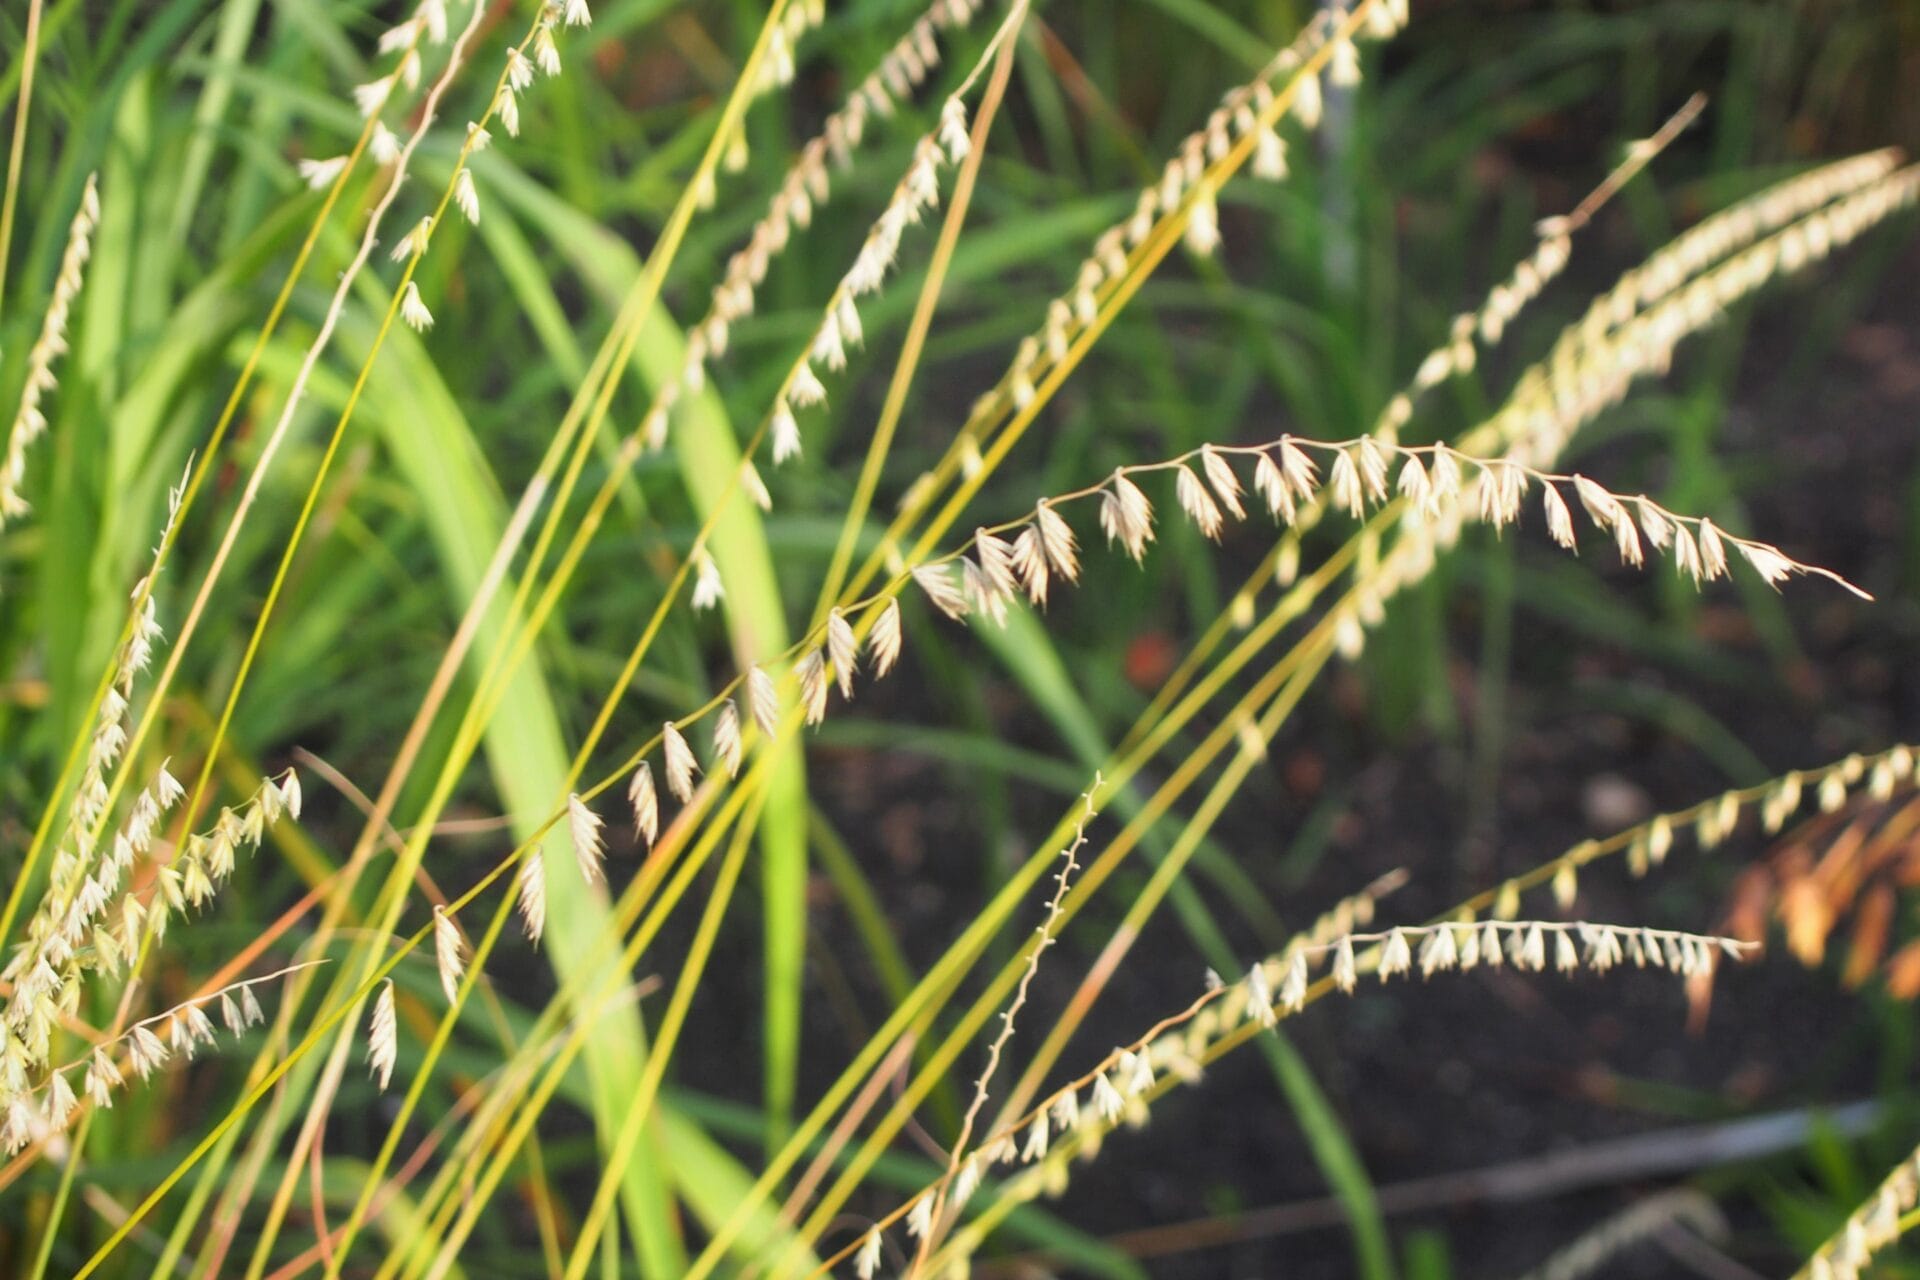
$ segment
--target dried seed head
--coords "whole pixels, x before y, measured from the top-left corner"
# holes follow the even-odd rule
[[[730,699],[723,703],[716,719],[713,731],[713,754],[729,778],[737,777],[742,762],[743,746],[740,718],[736,704]]]
[[[1405,931],[1398,927],[1390,931],[1383,945],[1377,971],[1379,977],[1383,980],[1397,973],[1408,972],[1412,961],[1410,946]]]
[[[778,466],[801,454],[802,443],[796,419],[786,399],[782,398],[776,401],[770,424],[771,454],[774,464]]]
[[[1726,575],[1728,570],[1727,560],[1721,535],[1710,519],[1702,517],[1698,523],[1697,534],[1700,557],[1700,573],[1709,581]]]
[[[743,460],[741,467],[741,484],[743,489],[758,508],[763,512],[770,511],[772,506],[771,495],[757,469],[751,461]]]
[[[1210,539],[1217,539],[1225,522],[1218,506],[1189,467],[1183,463],[1176,466],[1176,492],[1181,508],[1203,535]]]
[[[695,611],[708,610],[723,600],[725,595],[724,585],[712,556],[703,546],[694,555],[695,583],[690,602]]]
[[[1307,990],[1310,976],[1308,959],[1304,949],[1296,949],[1288,963],[1287,970],[1283,978],[1278,998],[1281,1009],[1288,1013],[1298,1012],[1305,1007]]]
[[[659,823],[658,797],[649,762],[642,760],[637,765],[630,780],[627,794],[633,811],[636,832],[651,847],[658,835]]]
[[[537,846],[528,851],[516,876],[516,907],[521,916],[525,933],[531,942],[538,944],[543,934],[546,916],[546,884],[543,851]]]
[[[826,641],[835,676],[843,698],[852,699],[858,643],[853,629],[837,606],[829,612],[826,624]]]
[[[1078,582],[1079,567],[1077,542],[1071,528],[1050,504],[1043,500],[1036,505],[1034,526],[1037,530],[1040,544],[1053,571],[1070,582]]]
[[[1039,544],[1039,536],[1035,527],[1031,523],[1020,531],[1013,544],[1012,565],[1030,601],[1036,605],[1044,607],[1048,597],[1051,573],[1045,555]]]
[[[311,189],[318,190],[331,186],[347,166],[348,156],[342,155],[324,159],[303,158],[298,162],[297,168],[304,183]]]
[[[952,619],[963,621],[969,611],[965,597],[954,583],[951,572],[944,564],[914,566],[911,572],[913,579],[933,605]]]
[[[397,1058],[397,1026],[394,1006],[393,983],[389,979],[382,985],[370,1019],[367,1057],[371,1074],[377,1079],[379,1088],[383,1092],[387,1089]]]
[[[1343,993],[1352,993],[1357,982],[1357,967],[1351,937],[1343,935],[1336,944],[1332,975],[1336,985]]]
[[[863,1238],[855,1257],[854,1268],[858,1280],[871,1280],[877,1273],[881,1261],[882,1237],[878,1227],[870,1227]]]
[[[824,718],[827,706],[828,684],[825,659],[821,648],[812,648],[800,659],[795,668],[806,723],[810,726],[819,724]]]
[[[463,945],[459,932],[442,905],[436,904],[433,910],[436,960],[440,982],[445,996],[450,1003],[456,999],[459,981],[465,969]]]
[[[749,668],[746,678],[749,710],[761,734],[770,741],[775,737],[779,725],[780,705],[777,689],[773,679],[757,665]]]
[[[890,596],[880,608],[868,633],[867,647],[873,673],[877,677],[885,677],[897,662],[902,646],[902,628],[898,599]]]
[[[1240,481],[1228,462],[1209,444],[1203,447],[1201,453],[1202,467],[1209,484],[1221,503],[1235,519],[1244,519],[1245,511],[1241,499],[1243,491]]]
[[[1080,1125],[1081,1115],[1077,1092],[1071,1087],[1061,1092],[1052,1102],[1047,1109],[1057,1133],[1064,1134],[1071,1132]]]
[[[1577,539],[1568,507],[1554,483],[1548,480],[1543,485],[1543,500],[1549,534],[1556,543],[1569,550],[1577,548]]]
[[[1365,508],[1365,495],[1354,453],[1351,449],[1342,449],[1336,455],[1328,484],[1330,498],[1334,505],[1344,510],[1356,520],[1363,516]]]
[[[401,317],[405,323],[416,331],[423,331],[432,326],[433,317],[421,298],[416,283],[410,279],[404,287],[400,309]]]
[[[457,173],[455,181],[455,202],[470,224],[478,225],[480,218],[480,205],[471,169],[463,167]]]
[[[1129,478],[1117,471],[1103,493],[1100,516],[1103,528],[1110,543],[1118,541],[1136,562],[1143,560],[1146,545],[1153,540],[1152,507],[1145,495]]]
[[[908,1234],[915,1239],[925,1239],[931,1229],[934,1196],[928,1192],[924,1192],[915,1199],[909,1210],[906,1220]]]
[[[575,794],[570,794],[567,803],[569,832],[580,874],[588,884],[600,883],[604,878],[601,867],[603,855],[602,820]]]
[[[700,771],[691,749],[673,721],[663,723],[661,732],[664,768],[669,791],[683,804],[690,802],[694,793],[694,781]]]

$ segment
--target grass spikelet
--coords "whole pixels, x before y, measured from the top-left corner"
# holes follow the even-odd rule
[[[699,767],[690,746],[675,723],[670,721],[662,724],[661,735],[664,767],[668,789],[680,803],[685,804],[692,800]]]
[[[659,809],[657,793],[650,763],[642,759],[634,768],[628,787],[628,799],[634,816],[635,832],[650,848],[657,840],[659,829]]]
[[[577,794],[571,794],[567,802],[568,829],[576,860],[582,879],[589,884],[604,883],[602,864],[604,853],[602,830],[603,822]]]
[[[758,666],[750,667],[746,676],[749,710],[761,735],[771,741],[776,737],[780,719],[780,701],[777,688],[771,676]],[[897,614],[897,605],[891,598],[888,603]]]
[[[381,985],[369,1022],[367,1057],[370,1072],[377,1081],[380,1092],[386,1092],[397,1060],[397,1025],[392,981],[388,980]]]
[[[851,699],[857,659],[858,642],[853,628],[839,609],[835,608],[829,612],[826,624],[827,649],[832,665],[833,672],[843,698]]]
[[[100,216],[96,177],[90,174],[83,188],[80,204],[70,224],[67,243],[38,337],[29,351],[21,400],[9,428],[4,458],[0,460],[0,529],[30,510],[20,490],[25,480],[27,450],[48,429],[43,400],[58,384],[53,370],[57,358],[68,350],[67,332],[72,310],[84,285],[86,265],[91,255],[92,235]]]
[[[516,908],[521,916],[523,929],[529,941],[536,945],[540,943],[545,929],[547,914],[546,880],[544,858],[541,850],[537,846],[527,851],[516,875]]]
[[[743,750],[742,731],[737,705],[730,698],[723,703],[714,724],[712,746],[714,758],[729,779],[737,777],[742,762]]]
[[[434,927],[436,967],[443,992],[450,1003],[456,999],[459,982],[465,970],[464,946],[457,927],[441,905],[434,906]]]
[[[903,640],[902,626],[897,597],[889,596],[873,615],[873,620],[867,635],[867,650],[873,673],[877,678],[883,678],[890,673],[899,659]]]

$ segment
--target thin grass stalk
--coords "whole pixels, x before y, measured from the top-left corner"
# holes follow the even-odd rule
[[[1011,1000],[1000,1014],[1001,1027],[988,1047],[987,1061],[976,1081],[973,1094],[947,1158],[947,1167],[929,1213],[930,1229],[922,1233],[906,1276],[913,1277],[924,1267],[929,1251],[948,1223],[948,1189],[961,1171],[963,1159],[974,1159],[980,1152],[969,1148],[974,1127],[987,1104],[989,1087],[1015,1030],[1018,1015],[1025,1007],[1043,955],[1057,941],[1062,905],[1078,865],[1077,855],[1086,842],[1086,825],[1080,825],[1060,856],[1063,865],[1055,877],[1055,886],[1027,954],[1027,960]],[[1098,788],[1101,780],[1097,772],[1092,785]],[[1089,803],[1087,821],[1093,815]],[[961,1211],[956,1199],[954,1213]]]
[[[326,898],[326,905],[314,936],[314,947],[323,949],[352,905],[347,892],[374,851],[374,843],[357,844],[337,878],[341,891]],[[509,566],[505,548],[515,542],[530,521],[535,505],[523,502],[515,511],[504,534],[502,546],[486,570],[475,598],[490,601]],[[292,1010],[300,1004],[307,988],[304,984],[287,1001],[281,1018],[276,1022],[274,1044],[284,1044],[291,1027]],[[425,738],[426,726],[416,720],[402,748],[401,760],[416,752]],[[263,1161],[278,1125],[269,1121],[257,1134],[258,1154],[255,1161],[256,1169]],[[437,672],[429,701],[450,687],[455,671],[443,665]],[[463,622],[462,632],[456,636],[455,645],[478,629],[480,614],[473,611]],[[189,1226],[197,1215],[190,1212],[183,1214],[175,1229],[174,1241],[184,1243],[183,1227]],[[367,820],[375,828],[384,824],[375,806]],[[229,1190],[229,1203],[239,1203],[234,1191]],[[264,1056],[254,1066],[260,1071]],[[389,796],[387,804],[389,812],[393,798]],[[215,1166],[210,1166],[207,1177],[211,1176]]]
[[[26,142],[27,121],[31,105],[34,76],[39,56],[39,39],[43,0],[29,0],[21,58],[21,79],[16,99],[14,124],[8,159],[4,199],[0,204],[0,301],[4,301],[7,273]]]
[[[1177,870],[1195,846],[1187,838],[1196,830],[1202,832],[1211,821],[1208,809],[1216,816],[1220,805],[1214,803],[1216,795],[1223,801],[1247,770],[1248,761],[1244,754],[1231,763],[1208,801],[1184,831],[1175,852],[1156,871],[1146,890],[1134,901],[1108,949],[1094,966],[1094,975],[1104,980],[1118,962],[1118,955],[1129,946],[1145,916],[1170,884],[1170,868]],[[1049,1034],[1048,1042],[1035,1057],[1008,1107],[1017,1112],[1024,1097],[1050,1067],[1092,999],[1092,986],[1083,986],[1081,993],[1069,1005],[1069,1013]],[[1558,867],[1547,872],[1548,879],[1560,872]],[[1272,736],[1263,721],[1263,736]]]
[[[729,790],[713,819],[703,824],[688,821],[681,830],[700,834],[685,858],[680,858],[672,880],[658,895],[648,892],[671,864],[667,858],[652,859],[622,898],[622,920],[637,914],[641,903],[648,903],[648,913],[625,946],[618,963],[626,970],[636,963],[723,837],[740,816],[763,781],[772,752],[758,753],[739,786]],[[583,1048],[590,1028],[583,1026],[564,1044],[542,1079],[517,1109],[511,1127],[477,1177],[461,1188],[459,1218],[443,1236],[439,1259],[444,1262],[454,1257],[517,1154],[519,1146],[526,1141],[578,1052]],[[711,782],[700,790],[700,799],[714,804],[722,790]],[[602,935],[601,944],[617,942],[619,938]],[[557,1009],[564,1003],[556,998],[548,1009]],[[783,732],[796,732],[797,721]]]
[[[1121,935],[1125,935],[1127,932],[1127,925],[1123,925],[1121,928]],[[1223,783],[1227,783],[1231,788],[1231,783],[1234,783],[1230,776],[1229,779],[1223,779]],[[1137,921],[1133,921],[1129,916],[1129,923],[1137,923]],[[1079,1002],[1075,1002],[1075,1007],[1079,1006]],[[1096,965],[1096,967],[1104,967],[1104,965]],[[1217,806],[1215,806],[1215,812],[1217,812]],[[1164,885],[1162,885],[1162,889],[1164,889]],[[1214,794],[1219,794],[1218,792]],[[1274,726],[1277,727],[1277,725]],[[1185,839],[1185,837],[1182,838]]]
[[[911,523],[922,516],[938,490],[959,469],[977,470],[983,478],[991,469],[979,455],[978,440],[992,428],[1002,410],[1019,407],[1013,394],[1014,374],[1011,369],[972,412],[936,465],[905,495],[895,519],[853,588],[860,591],[878,565],[897,555],[897,543]],[[1331,41],[1326,29],[1334,11],[1326,10],[1310,21],[1293,43],[1258,73],[1253,83],[1264,85],[1284,67],[1298,68],[1298,57],[1323,49]],[[1211,196],[1245,161],[1230,152],[1188,187],[1188,195],[1203,189]],[[1300,69],[1280,92],[1286,99],[1273,104],[1273,120],[1258,120],[1247,136],[1256,137],[1289,109],[1294,92],[1306,69]],[[1189,198],[1173,209],[1161,211],[1155,225],[1156,229],[1172,221],[1182,235],[1192,206]],[[1094,294],[1103,310],[1115,290],[1115,281],[1104,277]],[[1134,275],[1144,244],[1128,251],[1125,275]],[[1036,387],[1032,404],[1043,404],[1054,384]],[[1356,14],[1370,15],[1380,8],[1364,2]],[[1063,354],[1063,362],[1077,362],[1080,356],[1071,351]]]
[[[710,891],[667,1008],[660,1021],[641,1082],[621,1130],[606,1159],[593,1200],[580,1227],[564,1280],[582,1280],[592,1258],[592,1247],[604,1231],[625,1164],[633,1158],[643,1125],[647,1120],[711,952],[721,922],[738,881],[766,795],[764,786],[747,789],[746,798],[717,878]]]
[[[324,1274],[328,1280],[338,1277],[360,1228],[370,1210],[383,1173],[397,1149],[408,1120],[417,1107],[433,1075],[433,1067],[451,1037],[461,1011],[474,987],[481,982],[485,969],[480,963],[469,963],[426,1048],[422,1065],[415,1071],[399,1109],[362,1184],[362,1189],[332,1245],[332,1251]],[[503,894],[487,925],[478,950],[490,954],[512,912],[512,894]]]
[[[1006,1116],[1019,1114],[1064,1050],[1151,916],[1260,757],[1242,741],[1162,859],[1134,898],[1082,982],[1068,1001],[1004,1102],[994,1130],[1004,1126]],[[1333,655],[1333,629],[1325,623],[1299,643],[1308,650],[1295,667],[1287,682],[1259,714],[1253,731],[1261,742],[1270,742]],[[1316,634],[1326,632],[1317,644]]]
[[[1556,896],[1567,897],[1572,870],[1608,853],[1644,849],[1651,833],[1663,852],[1671,831],[1698,824],[1716,843],[1730,829],[1731,815],[1743,806],[1765,806],[1767,829],[1778,829],[1802,795],[1819,791],[1822,809],[1838,808],[1848,784],[1867,782],[1876,795],[1887,795],[1901,782],[1914,783],[1915,749],[1902,745],[1871,757],[1854,756],[1814,770],[1799,771],[1754,787],[1737,789],[1673,813],[1662,815],[1602,840],[1586,841],[1540,867],[1470,897],[1429,924],[1471,920],[1490,907],[1498,918],[1513,918],[1520,890],[1552,881],[1556,887]],[[1025,1122],[1001,1120],[993,1132],[1014,1132]],[[1026,1110],[1024,1102],[1010,1102],[1005,1111],[1017,1117]],[[1262,733],[1278,726],[1276,720],[1261,724]],[[1125,922],[1115,937],[1129,933]],[[1229,769],[1249,758],[1243,753]],[[1829,1249],[1845,1250],[1845,1242]]]
[[[1318,493],[1274,548],[1268,552],[1228,609],[1212,622],[1155,691],[1147,709],[1119,744],[1122,750],[1132,745],[1134,735],[1153,722],[1159,709],[1179,696],[1219,643],[1235,627],[1234,614],[1243,608],[1251,609],[1253,600],[1284,558],[1297,563],[1303,534],[1317,525],[1326,507],[1326,498]],[[1556,220],[1555,233],[1570,236],[1584,228],[1601,208],[1690,125],[1704,105],[1704,97],[1695,95],[1651,137],[1630,147],[1627,158],[1590,191],[1570,213]],[[1375,429],[1376,438],[1383,438],[1393,425],[1384,420]],[[1520,297],[1519,308],[1525,308],[1537,293]],[[1420,362],[1423,368],[1436,352],[1445,351],[1445,343]],[[1489,345],[1497,344],[1507,328],[1489,338]],[[1412,412],[1411,388],[1402,391]]]

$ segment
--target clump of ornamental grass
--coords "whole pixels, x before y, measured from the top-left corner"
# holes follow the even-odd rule
[[[445,226],[493,227],[486,149],[538,146],[540,92],[592,33],[586,0],[551,0],[503,35],[480,3],[424,0],[372,43],[379,72],[350,91],[358,133],[347,150],[290,166],[318,206],[280,301],[329,226],[347,248],[320,291],[312,330],[270,377],[259,372],[282,316],[276,303],[181,485],[8,899],[0,1109],[10,1181],[57,1162],[42,1267],[87,1170],[89,1123],[137,1083],[152,1087],[217,1041],[211,1007],[234,1035],[265,1021],[254,1056],[158,1177],[125,1189],[80,1275],[119,1259],[136,1230],[163,1232],[167,1264],[263,1270],[291,1247],[330,1276],[371,1265],[380,1278],[447,1275],[492,1222],[503,1184],[526,1188],[547,1270],[572,1280],[633,1254],[648,1274],[962,1275],[1009,1213],[1046,1195],[1222,1057],[1332,994],[1394,996],[1413,983],[1492,967],[1572,979],[1657,969],[1701,998],[1723,965],[1754,958],[1757,940],[1573,918],[1581,875],[1616,854],[1634,877],[1657,874],[1681,839],[1717,851],[1746,823],[1777,832],[1810,800],[1829,813],[1860,788],[1883,799],[1917,781],[1911,747],[1797,771],[1575,847],[1424,922],[1382,920],[1413,867],[1360,888],[1270,956],[1217,969],[1194,999],[1088,1065],[1065,1069],[1075,1035],[1223,812],[1329,663],[1358,658],[1391,607],[1473,529],[1534,535],[1571,554],[1605,544],[1623,566],[1713,589],[1740,573],[1775,589],[1864,591],[1773,543],[1557,462],[1577,433],[1763,285],[1819,264],[1920,197],[1920,169],[1880,151],[1792,177],[1689,229],[1604,293],[1464,432],[1409,444],[1435,394],[1526,329],[1599,210],[1702,111],[1691,101],[1570,211],[1539,223],[1531,252],[1447,329],[1362,433],[1333,439],[1290,423],[1130,462],[1004,511],[974,502],[1151,275],[1175,252],[1222,260],[1221,194],[1243,175],[1279,184],[1408,13],[1396,0],[1326,6],[1173,148],[1012,343],[1003,372],[945,432],[940,458],[875,515],[912,384],[1030,20],[1028,4],[941,0],[913,18],[813,136],[784,158],[763,209],[673,350],[651,351],[689,228],[749,166],[748,114],[794,79],[824,7],[775,0],[700,135],[703,147],[457,606],[459,619],[372,795],[337,780],[362,822],[304,896],[218,974],[149,1013],[144,987],[270,837],[290,839],[302,816],[301,780],[278,770],[222,808],[238,713],[292,596],[377,361],[446,334],[468,287]],[[1259,530],[1270,548],[1059,820],[918,978],[902,977],[877,1028],[804,1112],[772,1126],[758,1163],[736,1162],[674,1100],[668,1074],[687,1035],[727,1034],[702,1016],[718,940],[756,847],[771,865],[770,828],[805,817],[803,743],[874,681],[921,667],[914,649],[932,627],[1005,627],[1079,586],[1092,555],[1146,562],[1175,521],[1211,544]],[[442,826],[521,697],[609,519],[657,520],[617,501],[670,446],[689,458],[696,531],[663,556],[660,588],[597,707],[521,793],[506,750],[496,776],[511,838],[478,869],[452,856]],[[752,616],[759,517],[789,500],[777,469],[801,456],[889,302],[914,304],[894,369],[804,625]],[[0,470],[0,519],[24,519],[29,447],[58,426],[46,410],[100,211],[87,181]],[[726,358],[758,315],[769,275],[829,204],[865,231],[828,290],[754,371]],[[241,549],[265,538],[278,554],[222,690],[185,687]],[[1808,1272],[1853,1275],[1897,1233],[1916,1183],[1905,1164]],[[1098,895],[1134,883],[1069,1002],[1046,1008],[1034,980]],[[873,1174],[954,1080],[972,1088],[923,1185],[902,1197]],[[330,1118],[356,1087],[391,1095],[365,1114],[375,1148],[334,1193],[316,1190]],[[727,621],[727,657],[694,685],[642,680],[668,627],[698,635]],[[326,401],[317,461],[285,526],[269,486],[334,370],[352,391]],[[586,1111],[595,1139],[557,1206],[542,1125],[567,1105]],[[189,522],[207,545],[163,661],[159,583]],[[877,212],[849,209],[875,140],[909,122]],[[771,388],[740,441],[711,410],[720,382]],[[545,958],[553,990],[516,1010],[492,980]],[[405,1195],[407,1241],[379,1253],[361,1237]],[[1012,947],[996,947],[1051,867],[1039,923]],[[271,401],[242,451],[227,436],[247,394]],[[420,1130],[457,1075],[463,1128]],[[616,416],[636,364],[651,370],[631,422]],[[1118,877],[1163,830],[1171,833],[1149,873]],[[415,159],[440,157],[446,176],[424,192]],[[916,298],[888,293],[922,255]],[[212,708],[180,728],[168,710],[183,701]],[[271,1021],[254,989],[270,982],[282,997]],[[335,348],[343,324],[362,333],[355,356]],[[313,1198],[311,1248],[295,1202]]]

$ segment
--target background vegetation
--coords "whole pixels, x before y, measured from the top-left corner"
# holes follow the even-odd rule
[[[169,1062],[64,1133],[24,1130],[0,1179],[0,1269],[7,1274],[428,1274],[443,1244],[464,1276],[809,1272],[881,1232],[887,1274],[914,1270],[917,1244],[890,1214],[965,1162],[953,1147],[973,1098],[1007,989],[1042,945],[974,1139],[1012,1088],[1056,1088],[1269,954],[1356,894],[1384,925],[1424,922],[1578,847],[1721,794],[1914,739],[1920,327],[1910,213],[1731,308],[1551,462],[1845,575],[1871,602],[1819,581],[1693,583],[1665,562],[1620,567],[1590,531],[1577,558],[1550,544],[1536,510],[1501,538],[1478,528],[1366,624],[1364,653],[1331,663],[1334,587],[1286,627],[1271,558],[1359,578],[1382,548],[1348,521],[1280,543],[1261,511],[1210,540],[1156,479],[1159,538],[1137,565],[1079,508],[1080,582],[995,625],[956,626],[907,590],[901,664],[802,733],[788,677],[779,748],[751,745],[737,788],[715,767],[710,718],[687,730],[708,783],[677,824],[662,733],[820,625],[850,566],[909,564],[1127,467],[1214,446],[1364,437],[1434,348],[1622,158],[1699,91],[1706,109],[1577,233],[1567,270],[1479,362],[1426,394],[1403,442],[1466,439],[1596,295],[1702,218],[1841,156],[1920,144],[1920,9],[1906,2],[1420,3],[1308,131],[1289,121],[1287,179],[1224,185],[1210,254],[1187,187],[1158,269],[1143,269],[1004,451],[954,446],[989,391],[1018,419],[1021,345],[1190,133],[1322,13],[1307,3],[996,4],[938,29],[939,64],[881,114],[672,415],[665,449],[641,449],[713,294],[802,147],[922,16],[914,3],[850,0],[790,25],[758,4],[597,0],[587,26],[550,11],[560,72],[515,90],[520,129],[470,135],[545,9],[487,2],[363,272],[351,264],[388,181],[351,91],[396,70],[381,34],[423,11],[355,0],[11,0],[0,15],[0,85],[13,140],[0,242],[0,406],[20,405],[90,180],[98,221],[22,488],[33,509],[0,527],[0,845],[11,947],[57,882],[76,776],[144,574],[166,639],[129,693],[140,736],[115,781],[110,833],[166,760],[190,796],[128,870],[127,893],[152,902],[220,812],[294,770],[305,803],[148,948],[136,985],[94,974],[57,1032],[52,1062],[205,991],[325,959],[256,987],[268,1024]],[[1066,1187],[939,1255],[983,1274],[1520,1275],[1612,1222],[1611,1274],[1786,1274],[1830,1238],[1915,1145],[1912,761],[1893,782],[1847,770],[1843,794],[1766,833],[1752,810],[1707,856],[1534,877],[1522,914],[1769,939],[1712,987],[1640,975],[1479,974],[1376,989],[1258,1033],[1107,1143]],[[944,146],[939,201],[910,229],[820,407],[798,408],[790,376],[898,185],[929,145]],[[885,559],[886,526],[924,473],[964,496],[943,536]],[[1182,717],[1161,697],[1267,619],[1279,639]],[[605,890],[573,870],[582,819],[555,806],[604,779]],[[633,756],[648,747],[669,830],[649,843],[623,805]],[[421,26],[424,77],[376,114],[404,142],[448,57]],[[499,942],[449,1002],[438,903],[463,902],[461,952]],[[535,844],[549,895],[539,948],[506,915]],[[1078,871],[1119,850],[1067,916],[1045,908],[1077,827]],[[491,594],[488,565],[536,473],[551,477]],[[844,1131],[805,1123],[851,1061],[860,1090]],[[760,439],[794,398],[804,449],[776,470]],[[399,1026],[388,1088],[364,1064],[382,1007]],[[923,1068],[929,1087],[895,1138],[877,1120]],[[485,1142],[523,1118],[532,1138],[489,1171]],[[969,1205],[976,1222],[1013,1203],[1010,1169]],[[964,159],[941,108],[965,83]],[[769,509],[736,477],[755,445]],[[26,1042],[12,971],[6,1053]],[[930,989],[906,1040],[883,1025]],[[408,254],[408,230],[435,213],[428,252]],[[775,1213],[799,1186],[799,1244]],[[709,565],[725,599],[691,606]],[[457,209],[469,159],[477,222]]]

